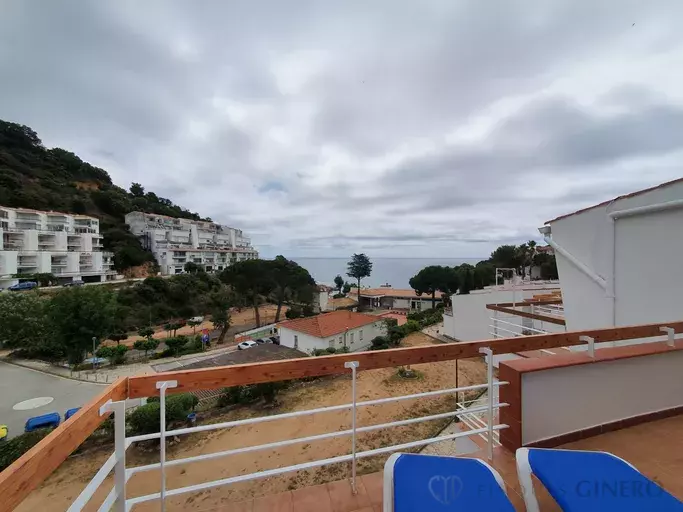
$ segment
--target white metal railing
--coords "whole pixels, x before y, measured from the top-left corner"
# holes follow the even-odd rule
[[[487,456],[491,461],[499,430],[508,426],[495,423],[494,412],[509,404],[498,402],[496,390],[507,383],[494,380],[492,351],[488,348],[481,348],[481,353],[487,356],[487,383],[468,386],[358,402],[356,386],[359,363],[355,361],[345,363],[345,368],[351,369],[351,402],[343,404],[274,415],[171,430],[166,430],[166,394],[168,389],[177,387],[177,380],[159,381],[156,386],[159,390],[160,412],[160,432],[129,437],[125,437],[125,400],[114,402],[110,401],[101,407],[100,414],[115,412],[115,450],[69,508],[68,512],[75,512],[83,509],[113,469],[115,474],[113,487],[98,510],[102,512],[127,512],[136,504],[157,500],[161,501],[161,510],[165,511],[165,498],[241,482],[245,482],[297,471],[346,462],[352,463],[350,479],[353,492],[356,492],[356,462],[360,459],[397,451],[421,447],[433,443],[471,436],[483,436],[487,441]],[[166,441],[168,437],[240,426],[348,409],[351,413],[351,428],[348,429],[171,460],[166,461]],[[350,453],[344,455],[322,459],[171,489],[166,489],[166,468],[178,465],[215,459],[240,454],[339,437],[351,437]],[[398,401],[452,394],[476,390],[486,391],[487,396],[470,401],[474,405],[467,407],[459,403],[454,411],[359,427],[357,423],[357,408],[392,403]],[[382,429],[447,418],[460,418],[471,430],[357,452],[357,434]],[[132,443],[160,438],[160,459],[158,463],[126,468],[126,450]],[[132,498],[126,497],[126,484],[133,474],[159,469],[160,475],[160,491]]]
[[[492,314],[489,319],[489,334],[496,338],[504,338],[531,335],[556,333],[562,331],[566,331],[566,326],[538,318],[532,318],[524,317],[511,313],[501,312],[497,310],[492,310]],[[530,313],[556,318],[560,320],[564,318],[564,310],[561,304],[538,305],[532,304],[524,304],[523,307]]]

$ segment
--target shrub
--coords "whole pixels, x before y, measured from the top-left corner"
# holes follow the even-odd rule
[[[390,343],[388,338],[384,336],[377,336],[371,340],[371,345],[370,350],[381,350],[388,349]]]
[[[100,358],[105,358],[109,360],[110,364],[123,364],[125,361],[125,355],[129,349],[126,345],[118,345],[114,346],[107,346],[101,347],[97,350],[95,355]]]
[[[34,431],[21,434],[0,444],[0,471],[2,471],[15,461],[53,430],[49,428],[44,429],[39,429]]]
[[[299,306],[295,305],[293,305],[287,310],[285,314],[286,318],[291,319],[300,318],[303,314],[302,310]]]
[[[160,427],[160,405],[158,397],[151,397],[148,401],[148,403],[137,408],[128,417],[128,423],[132,434],[137,435],[158,432]],[[166,405],[166,424],[176,421],[183,421],[198,403],[197,397],[189,393],[167,396]]]
[[[180,351],[187,343],[189,339],[185,336],[181,335],[176,337],[170,337],[164,340],[164,342],[168,348],[172,351],[172,353],[176,356],[180,355]]]
[[[228,388],[224,388],[218,399],[218,406],[223,407],[235,404],[249,404],[263,398],[266,404],[274,402],[277,392],[287,386],[288,382],[272,382],[270,383],[262,383],[254,385],[236,386]]]
[[[335,354],[337,351],[335,347],[328,347],[328,348],[324,350],[329,354]]]
[[[337,353],[348,353],[350,352],[350,348],[348,346],[344,346],[337,350]]]
[[[316,314],[314,309],[312,305],[307,304],[302,307],[302,316],[306,317],[313,316]]]
[[[342,293],[337,293],[333,295],[333,299],[338,299],[343,298],[346,296]]]
[[[408,320],[404,326],[402,326],[404,330],[408,333],[416,332],[421,330],[421,326],[420,322],[413,320]]]

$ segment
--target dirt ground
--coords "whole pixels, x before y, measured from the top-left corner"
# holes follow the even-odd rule
[[[233,309],[231,312],[231,327],[246,326],[250,326],[255,325],[255,317],[253,308],[243,308],[240,310]],[[259,307],[261,325],[265,325],[274,322],[277,306],[271,304],[267,304]],[[201,333],[201,329],[213,330],[213,324],[210,320],[206,320],[196,327],[186,326],[177,330],[177,335],[191,335],[194,333]],[[163,339],[169,334],[161,327],[155,327],[155,334],[152,336],[157,339]],[[132,335],[120,343],[131,346],[142,337],[136,335]],[[281,313],[281,320],[285,319],[285,313],[289,307],[283,305]],[[115,344],[115,342],[108,341],[109,344]]]
[[[170,459],[206,454],[223,450],[342,430],[350,428],[350,411],[338,411],[232,428],[187,436],[166,451]],[[350,435],[308,444],[301,444],[171,467],[167,469],[167,488],[171,489],[252,472],[350,453]],[[216,509],[230,502],[345,478],[349,475],[349,463],[329,466],[221,487],[166,499],[167,510],[204,511]],[[455,361],[413,365],[420,375],[418,380],[406,380],[398,377],[395,367],[360,372],[357,387],[359,401],[455,387]],[[24,512],[43,509],[64,510],[79,493],[111,453],[110,449],[70,458],[16,510]],[[262,406],[245,407],[211,419],[215,422],[321,407],[351,402],[350,376],[339,376],[293,386],[278,395],[278,407],[265,411]],[[445,396],[408,400],[358,408],[358,426],[364,426],[454,410],[454,396]],[[358,436],[359,451],[431,437],[445,427],[449,420],[435,420],[427,422],[369,432]],[[128,496],[132,497],[160,491],[160,475],[156,470],[134,475],[128,483]],[[484,383],[486,379],[486,366],[479,358],[459,361],[459,386]],[[134,446],[127,451],[127,467],[158,462],[158,451],[144,452]],[[380,470],[387,455],[359,460],[359,474]],[[111,475],[85,510],[96,510],[113,485]],[[434,343],[433,339],[421,333],[413,333],[403,342],[407,346]],[[134,512],[159,510],[159,502],[149,502],[135,507]]]
[[[328,299],[328,308],[334,310],[338,308],[349,306],[358,304],[356,300],[348,297],[334,299],[332,298]]]

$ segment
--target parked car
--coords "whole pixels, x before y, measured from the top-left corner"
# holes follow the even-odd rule
[[[11,286],[7,289],[11,291],[15,291],[30,290],[35,288],[39,285],[38,284],[37,282],[29,281],[25,281],[27,282],[22,282]]]
[[[273,344],[279,345],[280,343],[280,337],[278,336],[273,336],[269,338]]]
[[[84,281],[80,280],[73,280],[73,281],[65,283],[63,286],[63,287],[82,286],[85,284]]]
[[[268,338],[259,338],[261,339],[257,339],[256,342],[257,344],[261,344],[272,343],[272,341]]]
[[[242,350],[246,349],[251,348],[257,345],[257,343],[253,341],[245,341],[243,342],[242,342],[237,345],[238,349],[238,350]]]

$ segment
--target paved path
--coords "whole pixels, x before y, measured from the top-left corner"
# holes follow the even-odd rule
[[[105,386],[92,383],[76,381],[5,363],[0,361],[0,424],[6,424],[9,428],[9,437],[13,437],[23,432],[25,421],[30,417],[57,411],[63,419],[64,412],[69,408],[82,406],[95,396],[104,390]],[[19,402],[38,397],[50,397],[55,398],[51,403],[34,409],[24,410],[13,410],[13,406]]]

